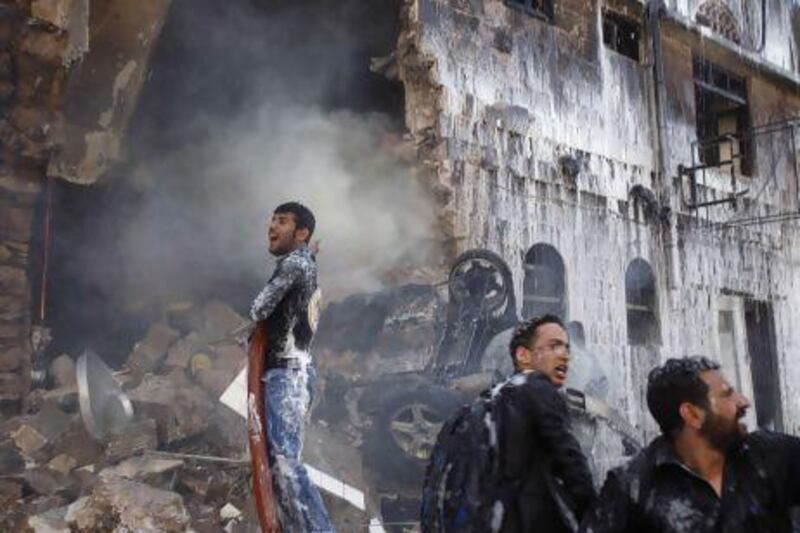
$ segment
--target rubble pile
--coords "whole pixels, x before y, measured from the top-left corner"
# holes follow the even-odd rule
[[[178,304],[168,308],[162,321],[151,325],[143,338],[134,346],[124,367],[113,375],[133,407],[133,418],[121,429],[102,438],[93,437],[82,412],[81,397],[84,393],[76,380],[75,359],[65,354],[53,360],[48,371],[49,388],[32,391],[23,414],[0,423],[0,530],[46,532],[67,531],[248,531],[256,522],[250,495],[250,472],[245,423],[241,416],[217,400],[246,363],[245,349],[229,334],[247,322],[224,303],[214,301],[204,305]]]

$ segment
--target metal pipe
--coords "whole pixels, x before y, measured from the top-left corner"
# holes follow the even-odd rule
[[[762,0],[761,19],[761,44],[756,50],[757,53],[761,53],[765,49],[766,39],[766,6],[767,0]]]

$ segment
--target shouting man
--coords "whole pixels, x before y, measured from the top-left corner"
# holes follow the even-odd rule
[[[609,473],[596,506],[588,516],[581,530],[596,533],[650,532],[681,533],[725,532],[725,533],[792,532],[790,509],[800,503],[800,438],[760,430],[750,434],[742,421],[750,402],[727,382],[716,362],[702,357],[670,359],[650,372],[647,387],[647,402],[651,413],[661,428],[662,434],[628,464]]]
[[[309,351],[318,316],[319,297],[316,262],[309,248],[309,242],[315,227],[315,220],[311,211],[300,203],[290,202],[276,207],[270,223],[268,233],[270,253],[278,258],[276,268],[271,278],[252,303],[251,318],[255,321],[266,321],[269,334],[269,343],[266,354],[266,370],[262,379],[265,383],[267,435],[271,459],[273,484],[280,522],[284,532],[331,532],[333,528],[319,493],[308,477],[308,473],[301,462],[305,417],[311,402],[316,376]]]
[[[501,532],[559,532],[574,531],[595,494],[587,461],[570,429],[567,404],[559,390],[565,384],[570,364],[570,343],[562,321],[554,315],[544,315],[523,322],[516,328],[509,347],[516,373],[500,391],[497,401],[500,460],[500,492],[505,494],[505,510]]]

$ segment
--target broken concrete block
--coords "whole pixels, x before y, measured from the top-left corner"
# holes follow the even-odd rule
[[[70,456],[77,462],[76,466],[82,466],[100,461],[105,450],[105,444],[94,440],[88,433],[82,423],[79,419],[75,419],[71,425],[69,430],[59,437],[52,448],[53,457],[63,454]]]
[[[186,333],[202,329],[204,320],[202,308],[194,305],[192,301],[181,301],[168,304],[165,310],[167,321],[169,325]]]
[[[193,332],[186,336],[176,341],[169,349],[167,355],[164,365],[181,368],[187,368],[191,357],[202,348],[197,334]]]
[[[82,509],[89,503],[90,497],[88,496],[83,496],[67,506],[67,510],[65,516],[65,521],[69,524],[74,524],[76,519],[76,514]]]
[[[179,333],[165,324],[157,323],[150,327],[144,339],[136,344],[127,362],[128,366],[143,372],[152,372],[158,369],[167,357],[168,350],[172,344],[178,337]]]
[[[218,341],[229,335],[238,328],[242,327],[248,323],[244,318],[234,311],[231,307],[224,303],[219,301],[211,301],[203,307],[204,322],[201,336],[205,342],[211,342]]]
[[[225,391],[232,380],[231,373],[226,371],[211,369],[200,369],[195,372],[195,380],[209,393],[214,397],[218,397]]]
[[[48,496],[71,491],[75,489],[74,481],[68,476],[45,467],[39,467],[26,470],[23,476],[27,487],[34,492],[43,496]]]
[[[11,435],[15,443],[21,452],[27,456],[30,456],[44,447],[48,443],[47,439],[32,427],[28,424],[24,425]]]
[[[59,507],[47,510],[42,513],[32,516],[28,518],[28,527],[35,533],[70,533],[70,529],[68,524],[65,519],[67,507]]]
[[[18,448],[14,442],[10,440],[5,440],[0,443],[0,471],[4,475],[12,475],[22,473],[25,469],[25,461]]]
[[[57,388],[68,388],[77,386],[76,371],[75,361],[68,355],[62,354],[51,362],[48,369],[48,376]]]
[[[221,370],[230,370],[234,376],[240,369],[245,362],[247,355],[244,347],[237,344],[226,344],[213,347],[217,356],[214,362],[214,367]]]
[[[71,416],[51,405],[45,405],[37,414],[33,416],[16,431],[11,436],[22,453],[29,458],[36,459],[41,458],[40,452],[45,452],[47,447],[52,444],[64,433],[70,428]]]
[[[171,443],[203,433],[207,429],[213,405],[209,397],[180,372],[174,372],[166,376],[147,375],[139,386],[129,392],[136,411],[154,419],[157,423],[159,443]]]
[[[149,418],[143,420],[135,421],[126,427],[123,433],[111,436],[106,449],[106,456],[110,462],[134,455],[143,451],[155,449],[158,445],[157,428],[156,420]]]
[[[183,532],[188,527],[190,519],[179,494],[172,492],[153,488],[141,483],[121,478],[114,478],[101,481],[88,499],[71,516],[74,520],[73,527],[80,531],[144,531]]]
[[[75,458],[63,453],[54,457],[47,465],[47,467],[63,475],[66,475],[77,466],[77,462]]]
[[[240,510],[230,503],[226,503],[220,510],[220,518],[223,522],[227,522],[229,520],[237,520],[242,517],[242,513]]]
[[[0,504],[9,504],[10,502],[14,502],[22,498],[23,486],[21,480],[11,479],[0,479]]]

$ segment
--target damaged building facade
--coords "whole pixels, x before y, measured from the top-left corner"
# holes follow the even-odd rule
[[[612,399],[649,436],[656,430],[642,401],[647,371],[665,357],[704,353],[720,360],[736,386],[755,402],[750,424],[798,432],[800,408],[796,398],[797,312],[800,296],[797,215],[799,207],[796,131],[800,90],[797,65],[798,43],[792,26],[798,10],[787,2],[666,1],[662,2],[551,0],[489,2],[423,1],[406,4],[405,30],[399,41],[398,58],[406,89],[408,126],[418,138],[427,139],[421,158],[431,166],[445,244],[453,253],[480,246],[498,252],[511,266],[523,316],[549,310],[584,324],[587,342],[613,380]]]
[[[734,384],[754,401],[749,424],[800,433],[800,400],[796,395],[800,297],[800,186],[797,150],[800,109],[800,7],[783,0],[387,0],[356,16],[331,16],[311,0],[294,3],[316,17],[308,32],[347,23],[347,31],[316,35],[318,40],[367,28],[379,11],[381,23],[357,46],[366,85],[343,83],[330,108],[394,114],[399,127],[378,146],[412,155],[415,176],[433,205],[435,251],[412,279],[428,285],[406,290],[409,300],[431,302],[452,261],[473,248],[493,251],[509,266],[516,306],[507,317],[552,312],[574,322],[609,382],[607,401],[629,419],[641,439],[656,433],[643,401],[644,381],[650,368],[667,357],[704,353],[720,360]],[[6,414],[36,411],[38,375],[58,353],[48,352],[48,336],[69,330],[47,311],[78,314],[77,304],[63,301],[65,278],[51,275],[69,254],[54,259],[50,245],[54,234],[68,234],[69,209],[52,209],[54,184],[66,182],[93,190],[126,162],[128,124],[140,108],[141,92],[154,83],[148,76],[164,40],[173,44],[170,23],[196,6],[176,1],[17,0],[0,2],[0,148],[0,400]],[[142,343],[127,348],[129,368],[144,360],[143,395],[159,398],[177,382],[208,411],[235,425],[215,402],[244,361],[236,345],[208,346],[240,322],[234,311],[214,301],[191,311],[174,305],[137,337]],[[436,350],[435,323],[443,308],[427,304],[396,319],[397,339],[376,342],[376,350],[394,354],[404,342],[427,357]],[[307,446],[311,456],[339,447],[338,457],[357,465],[369,444],[384,451],[384,442],[367,435],[339,439],[333,427],[316,423]],[[172,397],[153,402],[159,415],[137,422],[148,427],[149,448],[178,446],[188,434],[205,438],[206,418],[174,435],[165,428]],[[323,323],[320,338],[321,367],[356,379],[382,372],[380,363],[362,369],[350,351],[338,354]],[[335,419],[345,409],[347,385],[328,378],[318,420]],[[203,521],[214,522],[205,472],[191,472],[181,483],[203,497]],[[121,500],[135,488],[118,479],[92,493],[95,500]],[[392,373],[422,368],[427,358],[400,356],[391,361]],[[191,520],[183,509],[165,514],[176,530],[198,522],[190,504]],[[351,486],[367,487],[358,465],[342,476]],[[180,465],[171,463],[152,475],[161,485]],[[342,468],[335,458],[316,459],[331,474]],[[374,386],[377,397],[408,391],[399,381],[395,390]],[[410,281],[394,271],[390,278],[396,285]],[[21,446],[2,435],[4,449]],[[414,505],[399,518],[413,521]],[[114,317],[117,309],[101,308],[100,313]],[[43,408],[34,420],[54,416]],[[115,462],[126,455],[105,451]],[[49,508],[44,502],[29,515]],[[274,8],[284,2],[259,2]]]

